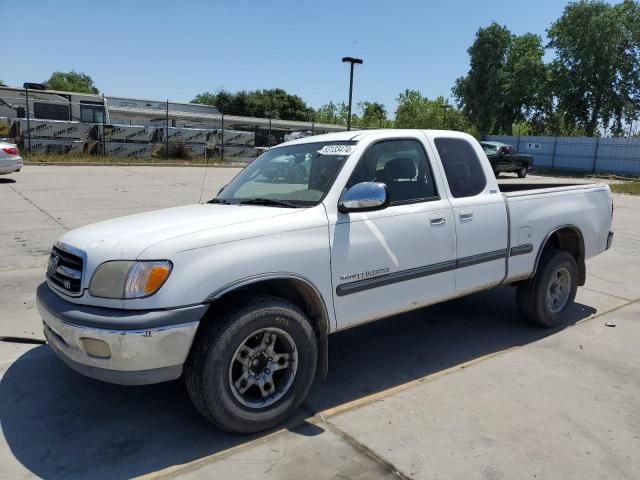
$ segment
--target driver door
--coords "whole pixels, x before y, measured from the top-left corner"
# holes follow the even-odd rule
[[[439,198],[424,144],[417,139],[392,139],[378,142],[369,147],[358,163],[346,188],[361,182],[374,181],[386,183],[391,204],[381,211],[338,213],[334,221],[330,222],[331,261],[335,311],[339,329],[348,327],[433,303],[453,296],[455,292],[454,271],[456,260],[453,213],[449,201]]]

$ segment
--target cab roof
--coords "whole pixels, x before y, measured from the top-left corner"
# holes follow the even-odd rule
[[[409,129],[408,129],[372,129],[368,130],[358,130],[330,133],[311,136],[289,141],[278,145],[278,147],[286,145],[291,145],[322,142],[332,142],[357,141],[369,137],[382,134],[386,137],[396,135],[402,135],[422,133],[428,136],[435,134],[446,134],[451,136],[468,135],[461,132],[446,130]]]

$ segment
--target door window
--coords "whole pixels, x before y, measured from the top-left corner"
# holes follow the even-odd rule
[[[423,146],[416,140],[389,140],[379,142],[370,147],[360,160],[349,181],[347,187],[363,182],[378,182],[387,184],[391,204],[409,203],[430,200],[437,198],[437,192],[430,167]]]
[[[80,104],[80,121],[87,123],[103,123],[103,105],[98,105]]]
[[[482,192],[486,186],[486,178],[481,163],[472,145],[466,140],[459,138],[435,138],[435,144],[443,165],[452,196],[456,198],[474,196]]]

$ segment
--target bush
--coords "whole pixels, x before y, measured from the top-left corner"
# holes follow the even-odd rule
[[[184,142],[174,142],[169,144],[168,156],[167,153],[167,146],[168,145],[164,144],[160,151],[159,158],[168,158],[188,160],[192,159],[192,153],[191,151]]]

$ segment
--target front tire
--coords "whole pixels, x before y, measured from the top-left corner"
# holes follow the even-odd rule
[[[528,170],[527,167],[522,167],[517,170],[517,174],[518,178],[525,178],[527,175]]]
[[[554,249],[549,249],[543,253],[536,275],[518,285],[516,298],[518,310],[521,316],[530,322],[543,327],[554,327],[561,323],[565,311],[574,301],[576,296],[578,275],[576,262],[573,256],[567,252]]]
[[[312,326],[302,312],[292,303],[275,297],[260,296],[247,306],[231,309],[224,318],[212,319],[197,336],[185,368],[185,380],[188,392],[197,410],[206,418],[221,429],[235,433],[251,433],[269,429],[286,419],[301,403],[306,397],[314,379],[317,365],[317,344]]]

